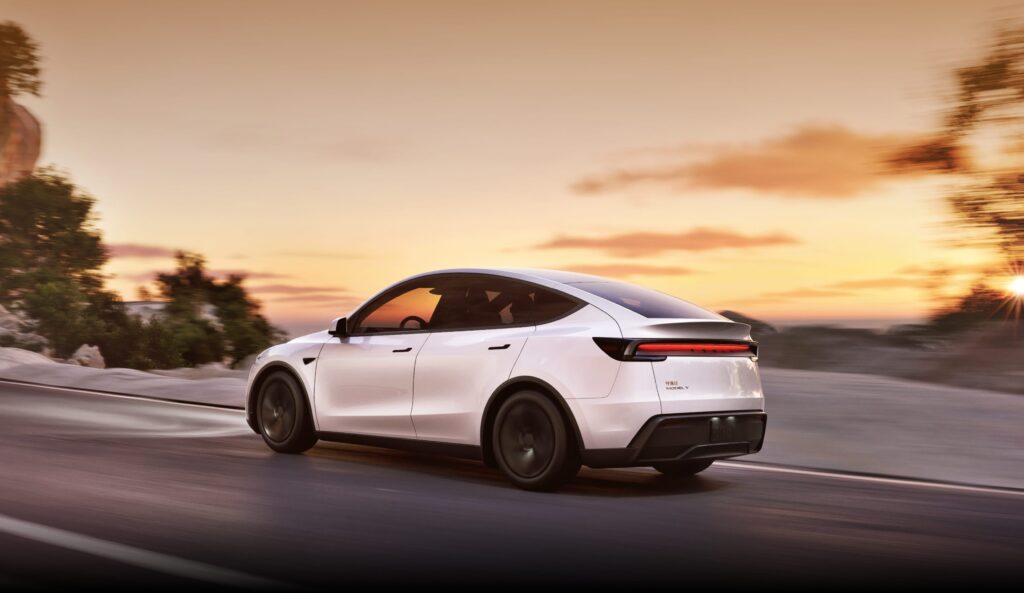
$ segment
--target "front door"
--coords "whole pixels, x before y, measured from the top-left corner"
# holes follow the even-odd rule
[[[331,339],[322,349],[316,373],[315,404],[319,431],[406,438],[416,438],[411,418],[413,395],[413,380],[416,357],[429,335],[429,325],[440,295],[432,286],[402,285],[382,295],[362,309],[353,319],[348,337]]]

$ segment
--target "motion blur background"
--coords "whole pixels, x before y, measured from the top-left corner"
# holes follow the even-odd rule
[[[40,186],[89,207],[60,225],[88,234],[91,251],[72,241],[81,261],[61,263],[42,276],[22,273],[29,259],[42,268],[32,224],[6,227],[4,342],[66,358],[83,344],[98,346],[108,365],[152,368],[240,361],[281,337],[319,330],[385,285],[414,272],[454,266],[548,267],[600,274],[642,283],[714,309],[766,321],[758,330],[767,365],[877,372],[1024,391],[1017,326],[1020,314],[1022,220],[1020,94],[1024,84],[1024,45],[1019,12],[1005,2],[584,2],[540,3],[148,2],[4,2],[5,53],[27,42],[33,50],[4,59],[5,194],[9,213],[38,201]],[[15,84],[18,59],[29,65],[28,87]],[[123,330],[131,316],[165,328]]]
[[[741,577],[852,583],[900,575],[976,583],[1018,573],[1024,541],[1024,327],[1024,10],[1004,0],[852,1],[427,2],[0,0],[0,451],[7,471],[0,492],[0,584],[31,582],[154,582],[153,571],[200,580],[231,569],[297,583],[462,575],[526,579],[549,573],[574,582],[609,574],[631,584],[687,572],[732,585]],[[545,267],[610,276],[659,289],[753,326],[770,419],[763,451],[741,461],[720,462],[691,481],[667,482],[646,469],[586,470],[558,496],[514,491],[481,465],[324,443],[303,456],[274,456],[242,421],[247,371],[256,353],[281,340],[321,329],[394,280],[431,269],[469,266]],[[120,555],[78,534],[139,548]],[[174,558],[207,562],[197,574]],[[139,564],[151,550],[176,557]]]

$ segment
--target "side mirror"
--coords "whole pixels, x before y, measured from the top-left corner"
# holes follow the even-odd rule
[[[347,317],[339,317],[332,320],[329,327],[328,332],[331,336],[342,338],[349,336],[347,325]]]

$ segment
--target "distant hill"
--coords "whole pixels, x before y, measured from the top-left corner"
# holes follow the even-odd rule
[[[719,314],[733,321],[746,324],[751,326],[751,332],[754,337],[775,334],[779,332],[776,328],[766,322],[752,318],[738,312],[728,310],[718,312]]]

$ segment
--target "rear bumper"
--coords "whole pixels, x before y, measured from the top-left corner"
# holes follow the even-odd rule
[[[593,468],[644,466],[671,461],[719,459],[755,453],[763,446],[767,414],[759,411],[729,411],[718,413],[657,415],[645,423],[625,448],[595,449],[585,449],[582,453],[583,464]]]

